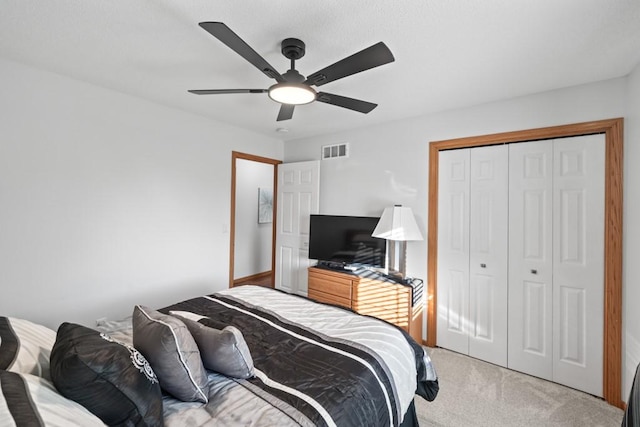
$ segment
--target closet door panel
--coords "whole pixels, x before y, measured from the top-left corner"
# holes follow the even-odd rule
[[[437,344],[442,347],[468,355],[469,311],[469,170],[470,149],[461,150],[443,151],[439,154],[438,246],[437,297],[438,305]]]
[[[552,310],[553,304],[552,227],[553,165],[553,141],[536,141],[509,145],[509,221],[508,348],[508,367],[532,375],[549,380],[553,379],[553,357]]]
[[[544,314],[548,312],[547,302],[549,298],[548,295],[551,291],[548,284],[537,282],[523,281],[523,314],[522,324],[523,340],[522,347],[524,351],[544,358],[548,348],[547,343],[547,339],[549,331],[545,329],[546,325]]]
[[[471,149],[470,161],[470,223],[469,240],[470,304],[469,355],[502,366],[507,365],[507,304],[508,210],[508,149],[505,144]]]
[[[554,141],[554,294],[554,381],[602,397],[604,282],[604,170],[605,146],[604,135],[590,135]]]

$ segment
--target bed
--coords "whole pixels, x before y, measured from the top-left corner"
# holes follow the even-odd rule
[[[136,306],[132,317],[121,321],[104,323],[95,329],[64,322],[56,333],[18,319],[0,318],[0,373],[0,424],[5,425],[29,412],[32,419],[48,419],[44,425],[109,425],[224,426],[404,426],[418,425],[413,398],[435,399],[438,391],[437,375],[426,352],[402,330],[381,320],[271,289],[255,286],[243,286],[179,302],[156,311],[143,306]],[[221,348],[232,351],[222,358]],[[30,340],[40,341],[28,349]],[[212,332],[218,344],[211,345]],[[191,349],[183,338],[191,340]],[[165,378],[177,381],[177,387]]]

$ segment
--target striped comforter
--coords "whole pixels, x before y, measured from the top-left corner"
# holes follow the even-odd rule
[[[215,418],[217,425],[233,425],[396,426],[401,424],[417,392],[430,400],[434,398],[438,387],[435,372],[425,352],[401,330],[382,321],[266,288],[245,286],[223,291],[210,296],[191,299],[162,309],[166,313],[172,310],[188,311],[206,317],[201,322],[215,328],[233,325],[241,330],[250,349],[256,370],[256,377],[246,380],[233,380],[210,373],[211,388],[209,404],[184,404],[165,399],[165,420],[167,425],[188,426],[201,424]]]

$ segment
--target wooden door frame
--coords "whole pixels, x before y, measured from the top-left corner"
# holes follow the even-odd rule
[[[229,268],[229,288],[233,288],[234,280],[235,242],[235,227],[236,205],[236,159],[242,159],[272,165],[273,165],[273,210],[272,233],[271,273],[271,287],[275,286],[275,272],[276,228],[277,208],[277,167],[283,161],[240,152],[232,151],[232,163],[231,168],[232,172],[231,187],[231,204],[230,231],[230,245]]]
[[[425,345],[433,347],[437,344],[437,283],[438,177],[439,151],[443,150],[557,138],[564,137],[605,133],[605,217],[604,260],[604,330],[603,353],[603,397],[609,404],[622,408],[624,404],[621,397],[622,333],[622,304],[623,174],[623,117],[604,120],[502,133],[430,142],[429,151],[428,241],[428,260],[427,338]]]

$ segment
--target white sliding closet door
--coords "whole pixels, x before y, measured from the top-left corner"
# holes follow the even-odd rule
[[[553,279],[552,246],[553,219],[553,140],[514,143],[509,145],[509,293],[509,312],[508,367],[523,372],[552,381],[553,333],[552,335]]]
[[[604,278],[604,199],[605,135],[590,135],[554,141],[554,203],[553,270],[554,294],[553,329],[554,333],[553,352],[553,363],[554,381],[602,397],[603,359]]]
[[[508,302],[507,291],[508,253],[508,149],[506,145],[497,145],[471,149],[470,215],[469,246],[470,254],[469,313],[470,317],[469,342],[469,355],[502,366],[507,365],[507,313]]]
[[[469,313],[469,238],[470,149],[442,151],[439,154],[438,250],[437,293],[438,314],[437,331],[437,344],[442,347],[468,355],[469,345],[468,331]]]

